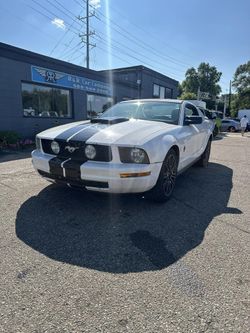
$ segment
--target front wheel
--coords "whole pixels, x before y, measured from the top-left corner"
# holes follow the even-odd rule
[[[170,149],[170,150],[166,156],[164,161],[156,184],[153,189],[149,191],[147,196],[152,200],[158,202],[164,202],[168,200],[171,196],[175,185],[177,174],[178,162],[178,158],[176,153],[174,149]]]

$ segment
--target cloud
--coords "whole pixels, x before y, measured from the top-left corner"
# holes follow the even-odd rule
[[[54,18],[51,22],[52,24],[61,29],[65,30],[65,28],[66,28],[63,20],[58,18]]]
[[[92,6],[96,8],[100,8],[101,6],[101,0],[90,0],[90,2],[89,2],[91,6]]]

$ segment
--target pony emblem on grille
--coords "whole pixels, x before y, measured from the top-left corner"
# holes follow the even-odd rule
[[[80,148],[79,147],[75,147],[67,146],[66,145],[65,150],[68,150],[70,152],[68,153],[72,153],[76,150]]]

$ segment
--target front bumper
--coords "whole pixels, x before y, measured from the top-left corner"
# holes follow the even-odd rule
[[[65,183],[71,185],[83,187],[89,190],[112,193],[138,193],[147,191],[154,187],[157,181],[160,171],[162,163],[148,164],[131,164],[123,163],[101,162],[89,161],[79,164],[70,163],[57,161],[53,155],[45,154],[38,150],[34,150],[32,153],[32,162],[35,169],[44,177],[53,182]],[[121,178],[121,174],[125,173],[132,173],[139,174],[144,173],[150,175],[137,177]],[[52,161],[58,164],[58,167],[52,167]]]

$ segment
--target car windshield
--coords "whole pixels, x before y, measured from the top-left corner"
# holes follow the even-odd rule
[[[139,119],[145,120],[165,122],[171,124],[178,124],[179,120],[180,108],[181,103],[171,102],[155,102],[131,102],[119,103],[113,106],[109,109],[103,113],[102,112],[101,118],[112,117],[119,117]]]

